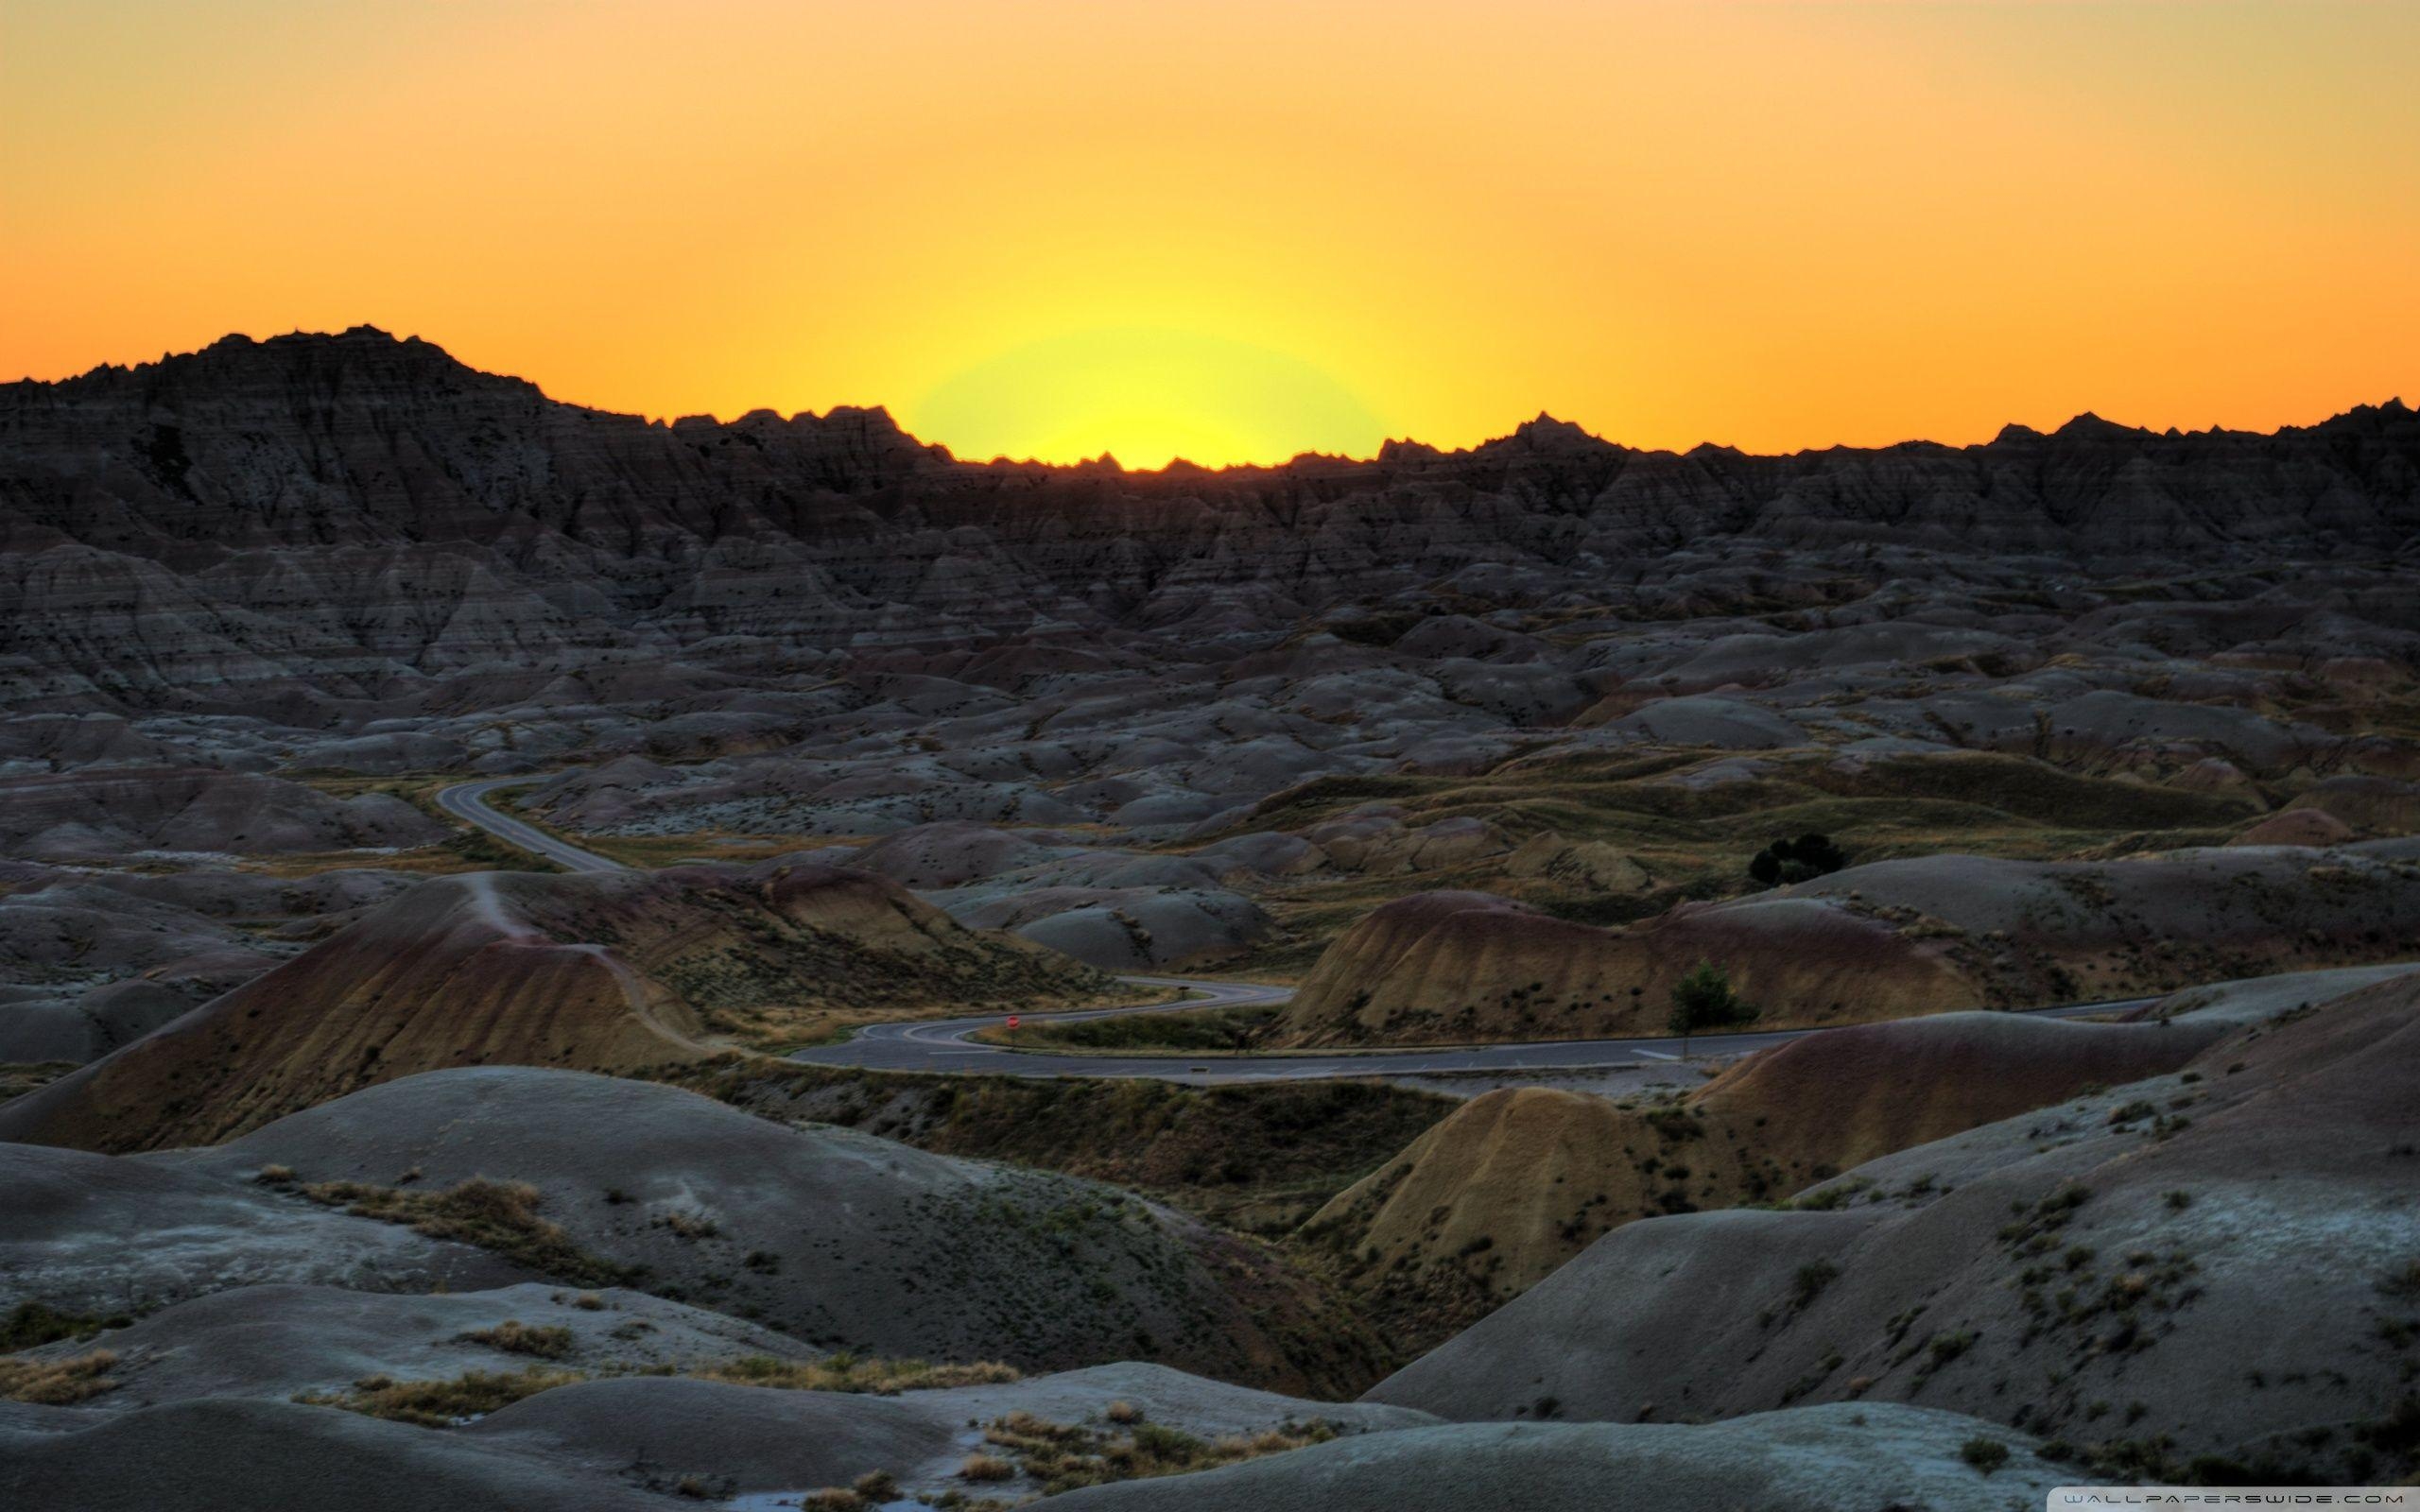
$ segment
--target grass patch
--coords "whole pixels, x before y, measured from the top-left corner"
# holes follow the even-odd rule
[[[1839,1265],[1827,1261],[1818,1261],[1801,1266],[1794,1276],[1791,1299],[1794,1307],[1802,1310],[1812,1303],[1841,1273]]]
[[[436,848],[460,864],[461,870],[512,870],[537,872],[555,872],[563,869],[551,861],[500,840],[485,831],[473,829],[452,837]]]
[[[1138,1188],[1231,1228],[1271,1238],[1287,1235],[1337,1193],[1385,1163],[1459,1105],[1450,1098],[1377,1082],[1329,1081],[1196,1088],[1147,1079],[1040,1079],[863,1071],[738,1058],[664,1068],[664,1078],[764,1117],[850,1126],[938,1153],[997,1160]]]
[[[746,1356],[726,1365],[696,1368],[684,1373],[696,1379],[780,1389],[821,1391],[888,1396],[911,1391],[1011,1383],[1022,1379],[1018,1369],[998,1362],[948,1363],[935,1364],[920,1360],[862,1357],[844,1352],[811,1362],[785,1361],[763,1355]]]
[[[69,1405],[118,1388],[119,1383],[107,1375],[118,1359],[113,1351],[100,1350],[58,1360],[35,1360],[0,1356],[0,1400],[47,1405]]]
[[[905,1391],[1013,1383],[1022,1377],[1013,1367],[994,1362],[943,1364],[840,1355],[804,1363],[752,1355],[724,1365],[682,1370],[669,1366],[634,1370],[590,1371],[532,1366],[510,1372],[471,1371],[450,1379],[398,1381],[382,1376],[362,1379],[344,1391],[297,1394],[292,1400],[427,1427],[443,1428],[487,1415],[541,1392],[591,1380],[631,1376],[681,1377],[774,1389],[826,1391],[890,1395]],[[491,1332],[522,1327],[510,1322]],[[492,1343],[479,1333],[462,1336]],[[527,1330],[541,1334],[568,1331]]]
[[[570,1352],[576,1342],[573,1331],[563,1326],[531,1326],[515,1319],[510,1319],[490,1329],[468,1332],[458,1336],[463,1340],[480,1344],[510,1353],[524,1354],[544,1359],[560,1359]]]
[[[443,875],[487,870],[559,871],[558,866],[506,843],[445,812],[435,801],[439,790],[463,780],[460,775],[396,777],[302,770],[285,775],[310,788],[343,799],[379,794],[406,802],[455,833],[443,841],[376,858],[379,868],[423,875]],[[306,876],[328,870],[363,867],[363,852],[354,850],[320,852],[298,852],[246,858],[242,869],[279,876]]]
[[[978,1452],[969,1456],[961,1463],[958,1474],[960,1479],[979,1483],[996,1483],[1013,1478],[1017,1472],[1016,1467],[1005,1458]]]
[[[748,865],[815,843],[797,835],[764,835],[716,829],[658,835],[617,835],[571,830],[559,825],[545,813],[524,806],[537,783],[502,789],[488,795],[487,805],[565,843],[645,871],[700,860]]]
[[[588,1286],[620,1285],[636,1280],[640,1272],[580,1250],[559,1226],[537,1215],[542,1197],[534,1186],[473,1177],[441,1192],[424,1192],[346,1181],[303,1185],[298,1190],[311,1200],[358,1215],[407,1226],[424,1236],[473,1244],[566,1282]]]
[[[1024,1025],[1013,1031],[996,1027],[982,1031],[977,1038],[986,1041],[1024,1048],[1104,1052],[1235,1053],[1253,1049],[1282,1012],[1282,1005],[1268,1004],[1185,1012],[1147,1013],[1069,1022]]]
[[[1373,908],[1416,889],[1472,888],[1508,895],[1576,922],[1616,926],[1660,914],[1680,902],[1728,899],[1755,889],[1746,871],[1750,857],[1777,834],[1827,833],[1858,864],[1953,852],[2031,861],[2118,855],[2225,842],[2257,810],[2244,798],[2130,782],[2061,766],[2040,757],[1976,751],[1891,757],[1856,770],[1835,769],[1829,753],[1775,753],[1758,758],[1767,772],[1754,780],[1688,785],[1674,779],[1737,753],[1682,750],[1613,758],[1602,753],[1516,756],[1481,774],[1321,777],[1270,797],[1226,833],[1303,828],[1375,799],[1403,806],[1408,828],[1465,816],[1493,824],[1512,845],[1542,832],[1612,845],[1644,868],[1653,885],[1641,892],[1576,890],[1552,878],[1508,875],[1501,853],[1420,873],[1279,879],[1255,896],[1280,927],[1220,970],[1252,980],[1298,978],[1335,936]]]
[[[15,1062],[0,1064],[0,1104],[34,1091],[78,1069],[78,1063],[69,1061],[48,1061],[44,1062]]]
[[[591,1378],[582,1373],[532,1366],[516,1372],[471,1371],[451,1379],[396,1382],[385,1377],[367,1377],[343,1393],[299,1393],[292,1399],[299,1403],[337,1407],[367,1416],[440,1429],[490,1414],[538,1393]]]
[[[985,1441],[1002,1454],[979,1456],[1000,1464],[1002,1455],[1048,1496],[1086,1486],[1190,1473],[1324,1442],[1338,1435],[1330,1423],[1288,1424],[1254,1435],[1206,1439],[1138,1419],[1121,1432],[1105,1433],[1083,1426],[1058,1423],[1023,1411],[994,1420],[985,1428]],[[1007,1479],[1002,1475],[989,1474],[969,1479]]]
[[[124,1328],[133,1321],[130,1314],[120,1314],[108,1315],[60,1313],[36,1301],[20,1302],[0,1319],[0,1353],[14,1352],[66,1339],[86,1340],[104,1331]]]

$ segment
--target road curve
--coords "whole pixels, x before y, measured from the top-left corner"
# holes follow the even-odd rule
[[[807,1063],[880,1070],[1021,1075],[1165,1079],[1199,1083],[1423,1074],[1628,1069],[1681,1061],[1683,1043],[1676,1038],[1585,1040],[1362,1052],[1205,1057],[1071,1055],[1012,1049],[975,1041],[974,1033],[1002,1022],[999,1013],[948,1019],[895,1022],[866,1026],[846,1041],[793,1052],[788,1058]],[[521,776],[473,781],[440,789],[435,799],[442,810],[503,840],[579,872],[632,869],[608,857],[580,850],[487,805],[485,797],[500,788],[531,783],[543,778]],[[1165,976],[1132,976],[1124,979],[1160,991],[1190,988],[1192,999],[1024,1016],[1027,1023],[1058,1023],[1140,1013],[1180,1011],[1284,1001],[1290,993],[1286,987]],[[1690,1056],[1728,1058],[1827,1029],[1695,1036],[1687,1046]],[[2030,1009],[2036,1016],[2061,1018],[2120,1010],[2157,1000],[2145,997]]]
[[[579,873],[631,869],[619,861],[574,847],[521,820],[496,811],[486,803],[487,796],[506,787],[528,785],[545,779],[539,776],[509,776],[458,783],[438,790],[434,799],[442,811],[487,832],[505,842]]]

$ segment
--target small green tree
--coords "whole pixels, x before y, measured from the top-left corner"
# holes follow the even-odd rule
[[[1739,999],[1730,985],[1726,971],[1706,960],[1702,960],[1673,986],[1668,1028],[1684,1040],[1683,1058],[1687,1057],[1690,1037],[1706,1028],[1745,1024],[1756,1019],[1758,1010]]]

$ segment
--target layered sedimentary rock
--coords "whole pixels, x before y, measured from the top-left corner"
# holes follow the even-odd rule
[[[197,769],[139,766],[0,779],[0,846],[12,857],[50,859],[114,859],[147,850],[251,854],[418,847],[443,839],[446,828],[400,799],[374,793],[341,799],[268,777]]]
[[[1028,631],[1042,622],[1218,634],[1392,586],[1550,568],[1634,583],[1640,560],[1723,538],[1797,549],[1884,544],[2084,559],[2262,549],[2324,556],[2392,547],[2420,524],[2420,421],[2397,403],[2276,435],[2148,433],[2084,417],[2048,436],[2014,428],[1981,447],[1902,446],[1757,458],[1709,446],[1682,455],[1631,451],[1544,417],[1468,453],[1393,445],[1369,462],[1307,457],[1279,468],[1157,473],[959,462],[907,436],[879,409],[659,423],[558,404],[527,383],[467,369],[428,343],[360,328],[337,335],[228,340],[161,363],[0,389],[0,673],[14,708],[215,707],[349,713],[425,691],[429,680],[508,661],[528,665],[730,639],[844,648]],[[1481,666],[1517,663],[1522,646],[1460,637],[1427,648]],[[1829,591],[1776,561],[1762,576],[1774,604],[1821,602]],[[1568,685],[1547,702],[1585,703]]]
[[[2099,1088],[2173,1070],[2238,1025],[2226,1013],[2113,1024],[1979,1013],[1945,1014],[1797,1039],[1752,1056],[1672,1102],[1625,1105],[1584,1093],[1542,1087],[1502,1087],[1464,1104],[1382,1167],[1330,1200],[1305,1227],[1305,1236],[1331,1250],[1346,1285],[1383,1300],[1404,1329],[1434,1341],[1537,1283],[1608,1231],[1646,1217],[1777,1200],[1852,1166]]]
[[[2114,998],[2287,968],[2308,970],[2398,956],[2420,905],[2420,851],[2395,840],[2335,848],[2256,846],[2194,850],[2111,862],[2016,862],[1957,854],[1882,862],[1720,903],[1685,903],[1626,929],[1596,929],[1482,892],[1423,892],[1384,904],[1337,937],[1278,1021],[1278,1031],[1295,1043],[1412,1042],[1656,1035],[1664,1031],[1673,987],[1699,963],[1720,963],[1763,1028],[1845,1024],[1967,1007],[2020,1007]]]
[[[2406,974],[2332,997],[2311,979],[2280,978],[2285,990],[2213,1006],[2224,1029],[2173,1074],[2078,1092],[2063,1103],[1873,1160],[1780,1211],[1743,1210],[1657,1218],[1618,1228],[1513,1302],[1373,1391],[1371,1399],[1462,1418],[1517,1417],[1548,1397],[1564,1418],[1624,1421],[1685,1414],[1729,1417],[1789,1403],[1914,1401],[1993,1418],[2066,1444],[2102,1474],[2144,1482],[2324,1483],[2410,1475],[2414,1451],[2407,1348],[2412,1326],[2410,1075],[2420,1035],[2413,1009],[2420,978]]]
[[[1110,984],[1076,962],[1007,936],[973,933],[876,876],[774,862],[751,871],[703,868],[572,876],[483,872],[433,880],[381,906],[296,958],[65,1078],[0,1109],[0,1139],[118,1150],[219,1140],[368,1086],[448,1066],[512,1064],[627,1072],[701,1057],[739,1037],[783,1034],[804,1010],[836,1005],[900,1012],[976,1002],[1087,1001]]]

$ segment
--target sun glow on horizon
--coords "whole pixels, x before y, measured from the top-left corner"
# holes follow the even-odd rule
[[[1339,381],[1299,358],[1251,344],[1176,329],[1114,327],[1071,333],[1018,346],[957,373],[905,407],[898,418],[907,429],[973,461],[997,456],[1066,464],[1111,455],[1124,467],[1155,471],[1179,458],[1207,466],[1242,462],[1277,462],[1305,451],[1368,455],[1386,438],[1382,422]]]
[[[580,404],[657,416],[878,404],[961,457],[1272,463],[1306,450],[1368,455],[1388,435],[1469,446],[1543,409],[1630,445],[1752,449],[1985,439],[2009,421],[2050,428],[2083,409],[2147,426],[2275,428],[2420,388],[2420,5],[2158,5],[1381,0],[900,0],[881,8],[822,0],[499,0],[475,6],[327,7],[298,0],[14,0],[0,22],[0,378],[52,378],[250,335],[377,324]]]

